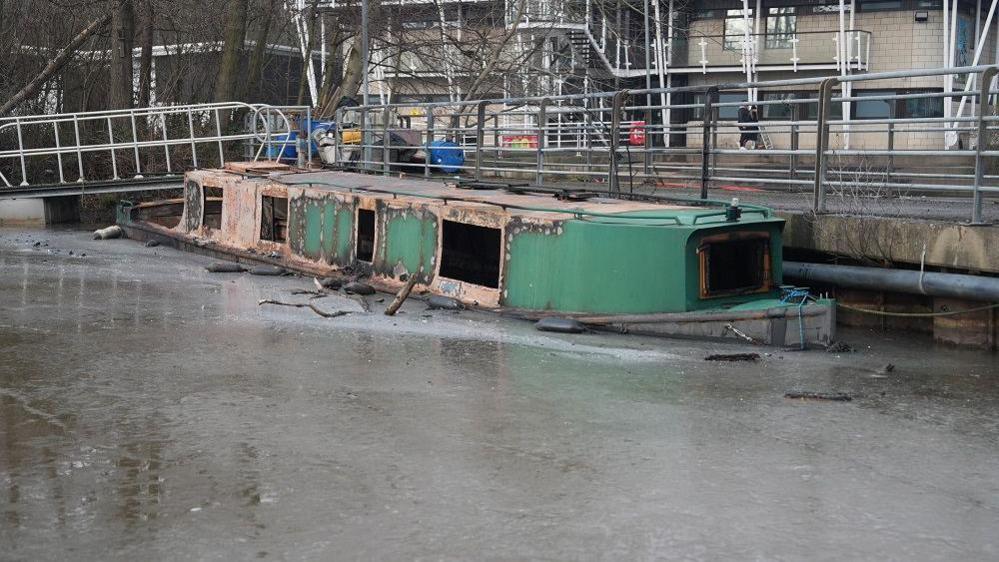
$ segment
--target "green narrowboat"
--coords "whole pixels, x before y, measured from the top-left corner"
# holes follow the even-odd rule
[[[632,333],[710,338],[729,337],[775,345],[828,344],[835,330],[834,303],[782,285],[782,221],[765,208],[732,204],[674,203],[593,196],[512,186],[470,185],[334,171],[303,171],[272,163],[234,163],[221,170],[188,171],[183,199],[120,205],[118,222],[132,239],[155,239],[184,248],[244,261],[275,264],[310,275],[363,274],[378,289],[394,293],[413,275],[418,291],[454,298],[468,306],[495,310],[534,319],[549,316],[570,317],[590,326]]]

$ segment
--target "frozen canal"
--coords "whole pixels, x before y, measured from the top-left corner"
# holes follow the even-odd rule
[[[808,559],[982,560],[999,558],[999,363],[993,356],[853,333],[843,336],[862,351],[848,354],[778,352],[754,364],[705,362],[708,353],[748,351],[742,346],[605,335],[543,335],[526,323],[479,313],[428,312],[414,299],[395,318],[361,312],[357,302],[336,296],[316,301],[323,308],[356,310],[356,314],[326,320],[305,309],[258,306],[260,298],[294,299],[291,290],[311,288],[311,279],[206,273],[207,259],[121,240],[94,242],[83,232],[0,230],[0,559],[5,560],[350,560],[495,560]],[[790,390],[851,393],[853,402],[800,402],[782,397]]]

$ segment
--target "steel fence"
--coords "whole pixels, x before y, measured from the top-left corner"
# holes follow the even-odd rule
[[[432,150],[458,150],[466,161],[452,166],[468,179],[510,181],[592,188],[596,184],[614,194],[668,183],[699,187],[702,198],[715,186],[728,182],[810,191],[814,212],[826,212],[828,192],[851,189],[883,192],[965,194],[971,201],[971,222],[982,222],[982,196],[999,192],[995,165],[999,150],[996,135],[996,66],[978,66],[662,89],[642,89],[574,95],[429,103],[404,103],[341,108],[335,118],[342,134],[334,135],[339,166],[385,174],[407,171],[428,176],[440,173],[441,165],[432,161]],[[735,115],[746,95],[762,113],[754,150],[741,145],[745,134],[754,137],[753,125],[736,121]],[[951,93],[933,87],[935,78],[953,74],[959,87]],[[353,130],[360,141],[345,141]],[[923,85],[919,90],[906,89],[910,84]]]
[[[220,103],[150,107],[134,109],[8,117],[0,119],[0,189],[14,187],[11,178],[20,186],[115,181],[127,179],[139,179],[153,175],[171,176],[188,169],[210,166],[222,167],[228,159],[280,159],[295,143],[301,122],[311,122],[311,110],[307,107],[282,107],[232,102]]]

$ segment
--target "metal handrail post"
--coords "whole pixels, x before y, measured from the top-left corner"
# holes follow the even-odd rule
[[[708,199],[708,186],[710,179],[710,167],[712,151],[712,144],[717,141],[714,136],[715,122],[715,109],[714,104],[717,103],[719,96],[719,91],[717,87],[712,87],[705,91],[705,99],[703,108],[702,125],[701,178],[700,199]]]
[[[886,181],[890,181],[894,168],[895,133],[895,123],[889,123],[887,127],[888,134],[887,143],[887,149],[889,152],[888,160],[885,175]],[[894,107],[891,111],[894,113]]]
[[[109,136],[109,143],[113,172],[113,180],[120,180],[117,164],[113,134],[112,117],[107,117],[107,125]]]
[[[361,136],[360,140],[361,144],[361,170],[368,170],[371,157],[371,148],[369,145],[368,117],[369,111],[367,105],[361,109],[361,119],[360,128]]]
[[[76,147],[76,153],[78,161],[78,177],[77,182],[81,183],[85,181],[81,141],[79,127],[79,122],[78,115],[74,114],[73,117],[74,131]]]
[[[544,149],[547,143],[547,107],[550,103],[550,99],[546,97],[540,101],[537,117],[538,121],[538,129],[536,155],[536,174],[535,183],[539,186],[543,185],[544,171],[543,173],[544,159]]]
[[[387,176],[390,175],[391,155],[391,147],[389,126],[391,118],[391,112],[388,107],[383,108],[382,131],[383,136],[382,143],[382,167],[383,175]]]
[[[644,140],[643,146],[645,151],[643,162],[643,173],[646,179],[650,177],[650,171],[652,163],[652,155],[651,151],[652,145],[652,136],[649,132],[652,125],[652,118],[650,94],[647,94],[646,108],[644,114],[645,124],[642,131]],[[646,44],[646,51],[648,51],[648,47]]]
[[[65,183],[63,167],[61,140],[59,138],[58,121],[53,121],[52,123],[55,143],[56,151],[57,163],[59,171],[59,183]]]
[[[306,163],[311,170],[313,160],[312,139],[312,132],[313,128],[312,119],[312,108],[311,105],[306,107],[306,138],[307,142],[306,151],[307,156]]]
[[[977,126],[978,134],[975,157],[975,175],[973,193],[973,203],[971,224],[983,224],[982,209],[982,198],[981,187],[984,182],[985,170],[985,164],[982,153],[987,142],[988,128],[986,120],[988,104],[988,99],[993,79],[999,72],[994,66],[983,71],[980,77],[980,94],[977,101],[979,106]]]
[[[160,114],[162,126],[162,135],[164,143],[165,158],[165,162],[168,176],[173,175],[169,147],[168,130],[168,125],[165,112],[161,112]]]
[[[484,143],[484,122],[485,118],[487,101],[482,101],[477,104],[476,144],[475,181],[481,181],[482,177],[482,166],[483,152],[482,148]]]
[[[610,158],[608,174],[608,188],[611,193],[620,193],[619,178],[618,179],[619,164],[618,159],[619,155],[621,112],[624,98],[628,95],[628,90],[622,90],[615,93],[612,99],[611,116],[611,129],[609,137],[610,151]]]
[[[427,107],[426,112],[426,119],[427,127],[425,140],[424,159],[424,176],[428,178],[431,176],[431,147],[434,140],[434,136],[435,116],[433,111],[433,107]]]
[[[193,166],[196,170],[199,166],[198,165],[196,149],[196,140],[195,142],[196,135],[194,130],[193,117],[193,113],[191,109],[188,109],[187,111],[191,148],[192,146],[192,158]]]
[[[801,119],[801,104],[792,104],[791,118],[793,122],[790,132],[790,150],[797,151],[800,146],[800,127],[799,123]],[[798,154],[791,154],[789,158],[789,179],[797,179]]]
[[[141,165],[138,142],[137,126],[135,116],[135,111],[130,109],[129,113],[130,121],[133,137],[133,148],[136,170],[135,179],[141,179],[142,177]]]
[[[591,108],[584,104],[583,110],[584,120],[584,141],[586,164],[586,171],[588,176],[592,171],[592,156],[593,142],[592,144],[593,128]]]
[[[216,130],[218,138],[218,148],[220,160],[220,167],[225,167],[225,161],[222,137],[221,115],[217,108],[214,112],[216,124]]]
[[[819,96],[819,103],[816,128],[816,153],[813,204],[813,210],[816,214],[825,212],[825,182],[828,163],[826,157],[830,133],[829,120],[831,109],[831,102],[833,86],[838,82],[838,78],[827,78],[820,83]],[[848,119],[849,115],[844,117]]]
[[[334,145],[334,161],[337,166],[341,166],[344,164],[341,161],[343,145],[342,144],[342,135],[344,131],[344,112],[342,108],[334,110],[334,126],[335,128],[333,137]]]
[[[18,147],[20,155],[20,164],[22,175],[22,179],[21,186],[25,186],[29,185],[26,168],[26,161],[24,153],[23,135],[22,130],[21,121],[19,118],[15,120],[15,124],[18,141]]]

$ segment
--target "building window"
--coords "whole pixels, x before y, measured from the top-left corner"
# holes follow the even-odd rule
[[[903,118],[936,118],[943,117],[943,99],[938,97],[936,98],[920,98],[901,100],[898,106],[900,115],[897,116]],[[929,93],[925,91],[913,91],[908,93],[914,94],[919,93]]]
[[[859,120],[864,119],[886,119],[891,117],[893,100],[864,100],[854,102],[854,117]],[[854,97],[877,96],[894,95],[895,91],[888,91],[869,90],[854,92]]]
[[[882,0],[866,1],[862,0],[859,7],[859,11],[864,12],[886,11],[901,10],[902,8],[902,0]]]
[[[747,101],[747,97],[745,92],[724,92],[719,94],[718,103],[743,103]],[[737,119],[739,106],[728,105],[726,106],[716,106],[719,120],[728,120],[733,121]],[[703,105],[705,102],[705,98],[703,94],[696,94],[693,99],[693,103],[702,107],[693,108],[693,119],[699,120],[703,120]]]
[[[793,7],[770,7],[766,23],[766,48],[771,49],[787,49],[792,48],[792,40],[795,36],[796,32],[796,9]]]
[[[791,120],[793,116],[793,104],[787,102],[796,98],[795,93],[775,92],[763,92],[761,95],[762,100],[768,102],[781,101],[786,103],[761,105],[761,119],[768,120]]]
[[[732,10],[727,10],[724,22],[724,44],[723,46],[725,50],[742,50],[746,32],[752,35],[753,27],[753,11],[749,10],[748,16],[744,14],[742,9],[734,9]]]
[[[806,120],[816,120],[818,117],[818,92],[808,92],[800,96],[802,98],[814,100],[814,103],[808,103],[804,105],[805,109],[803,110]],[[842,120],[843,112],[843,102],[832,102],[830,106],[830,120]],[[841,97],[841,92],[835,90],[832,94],[832,98]]]

